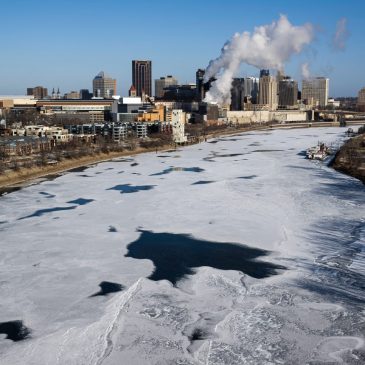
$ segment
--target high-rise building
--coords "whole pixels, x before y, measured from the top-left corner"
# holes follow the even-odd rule
[[[365,112],[365,87],[361,89],[358,94],[357,107],[358,110],[362,112]]]
[[[160,77],[160,79],[156,79],[155,82],[155,97],[160,99],[163,98],[164,94],[164,88],[166,88],[170,86],[174,86],[178,85],[178,80],[172,76],[170,75],[169,75],[165,77]]]
[[[326,106],[328,102],[329,86],[329,79],[322,77],[315,77],[317,78],[306,79],[302,81],[302,99],[309,105],[322,107]]]
[[[278,92],[277,81],[275,77],[265,75],[265,76],[260,77],[259,84],[259,104],[268,106],[270,110],[276,110],[278,105],[278,101],[277,94]]]
[[[147,96],[152,96],[152,61],[148,60],[132,60],[132,84],[136,89],[137,96],[141,97],[144,92]]]
[[[232,82],[231,93],[231,104],[230,109],[233,111],[238,111],[243,110],[243,106],[245,94],[245,88],[244,90],[245,85],[244,80],[243,78],[234,78]]]
[[[196,85],[197,101],[201,101],[203,100],[205,96],[204,81],[205,70],[203,69],[198,69],[196,72]]]
[[[244,93],[245,98],[250,98],[251,103],[255,104],[258,102],[259,84],[259,79],[254,77],[248,77],[244,79]]]
[[[270,71],[267,69],[261,69],[260,72],[260,78],[264,76],[270,76]]]
[[[296,106],[297,104],[298,92],[298,85],[297,81],[295,81],[288,76],[281,76],[279,81],[278,84],[278,103],[281,108],[291,108]]]
[[[116,95],[116,79],[114,79],[109,76],[102,71],[93,79],[93,93],[94,97],[106,98],[110,99],[114,95]]]
[[[33,95],[35,99],[42,99],[48,96],[48,90],[42,86],[37,86],[33,88],[27,88],[27,95]]]

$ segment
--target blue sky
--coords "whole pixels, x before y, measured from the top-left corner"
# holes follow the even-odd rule
[[[205,68],[211,59],[218,56],[223,45],[235,32],[252,31],[255,26],[271,23],[284,13],[294,25],[310,22],[317,28],[315,40],[302,55],[295,56],[286,67],[286,73],[300,80],[300,64],[308,61],[313,75],[330,77],[330,95],[335,96],[355,96],[360,88],[365,87],[365,65],[364,26],[365,2],[361,0],[307,0],[303,2],[280,0],[261,0],[256,2],[243,0],[186,0],[182,1],[156,0],[125,1],[119,0],[12,0],[1,3],[0,94],[24,94],[27,87],[42,85],[50,89],[59,87],[62,93],[83,88],[91,88],[92,79],[101,69],[117,79],[118,93],[125,94],[131,85],[131,59],[151,59],[153,63],[153,79],[172,73],[182,83],[195,81],[196,68]],[[332,50],[331,41],[336,28],[336,22],[344,16],[347,20],[349,36],[344,51]],[[255,68],[242,66],[240,76],[258,75]]]

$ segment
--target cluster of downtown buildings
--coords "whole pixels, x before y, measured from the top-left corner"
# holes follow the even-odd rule
[[[303,80],[301,92],[298,87],[298,82],[290,77],[279,72],[275,75],[271,75],[269,70],[261,70],[258,77],[234,78],[232,82],[230,106],[204,102],[205,96],[215,79],[205,80],[205,70],[197,69],[195,76],[195,83],[181,85],[175,77],[169,75],[154,80],[154,95],[152,88],[152,62],[148,60],[132,60],[132,84],[126,97],[117,96],[117,80],[101,72],[92,79],[93,88],[91,92],[87,89],[72,91],[62,95],[59,89],[53,89],[50,95],[45,87],[39,86],[27,89],[27,96],[14,96],[0,97],[0,112],[4,117],[10,113],[21,113],[31,108],[44,118],[51,117],[54,124],[61,124],[67,127],[70,133],[108,133],[116,141],[124,138],[128,129],[133,128],[139,137],[145,137],[149,130],[158,131],[175,131],[174,139],[178,142],[185,142],[184,123],[228,123],[241,124],[276,121],[281,122],[300,122],[314,119],[314,110],[333,109],[340,106],[338,101],[329,98],[329,78],[319,77]],[[358,105],[359,109],[365,106],[365,88],[359,92]]]

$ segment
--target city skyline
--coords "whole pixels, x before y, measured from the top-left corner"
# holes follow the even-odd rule
[[[365,55],[362,43],[361,17],[365,6],[358,1],[348,1],[345,8],[341,2],[333,2],[330,6],[309,0],[304,7],[299,8],[287,1],[278,1],[273,5],[265,0],[258,5],[232,1],[226,2],[224,8],[217,2],[186,2],[182,5],[170,4],[160,1],[148,2],[142,0],[144,13],[139,14],[139,21],[150,20],[149,27],[133,27],[133,17],[124,16],[116,23],[117,17],[122,9],[124,14],[133,13],[133,4],[121,4],[116,1],[110,1],[110,27],[95,28],[100,5],[95,1],[72,3],[68,0],[61,3],[51,0],[46,7],[42,1],[17,0],[9,4],[4,4],[2,10],[17,17],[5,17],[2,22],[3,28],[8,32],[2,47],[2,66],[0,70],[0,94],[25,94],[27,86],[42,85],[50,90],[59,87],[62,93],[87,88],[92,90],[92,79],[101,69],[117,79],[117,94],[126,95],[132,83],[130,64],[133,59],[147,59],[153,62],[153,81],[165,75],[173,75],[182,83],[194,82],[196,69],[208,67],[209,61],[219,56],[222,45],[236,32],[253,31],[255,26],[269,24],[283,13],[295,25],[311,22],[315,30],[314,40],[301,55],[294,57],[285,68],[285,73],[298,80],[301,88],[301,65],[308,63],[313,76],[323,76],[331,79],[330,96],[355,96],[365,83],[365,71],[361,63]],[[251,66],[244,65],[236,77],[258,76],[259,70]],[[164,16],[171,15],[174,22],[160,27],[154,15]],[[342,29],[342,37],[335,48],[333,42],[336,34],[336,30]],[[65,26],[56,25],[55,12]]]

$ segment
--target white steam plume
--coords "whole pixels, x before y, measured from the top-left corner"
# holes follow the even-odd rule
[[[311,75],[309,68],[309,64],[307,63],[303,63],[301,66],[301,70],[302,78],[305,79],[309,79]]]
[[[340,19],[339,19],[336,25],[336,31],[333,37],[332,44],[334,49],[337,50],[343,51],[344,50],[346,46],[346,42],[349,36],[349,34],[347,30],[347,20],[346,18],[342,18]]]
[[[314,34],[313,26],[308,23],[301,26],[293,26],[289,21],[286,16],[281,15],[278,21],[275,21],[268,25],[260,26],[255,28],[253,33],[245,32],[241,34],[237,33],[224,46],[221,51],[221,55],[214,60],[210,61],[205,74],[205,81],[207,81],[212,77],[216,78],[205,98],[205,102],[216,102],[220,104],[226,104],[230,103],[230,94],[232,79],[237,73],[241,64],[244,63],[260,68],[283,70],[285,62],[289,60],[292,55],[301,52],[304,46],[308,44],[312,41]]]

